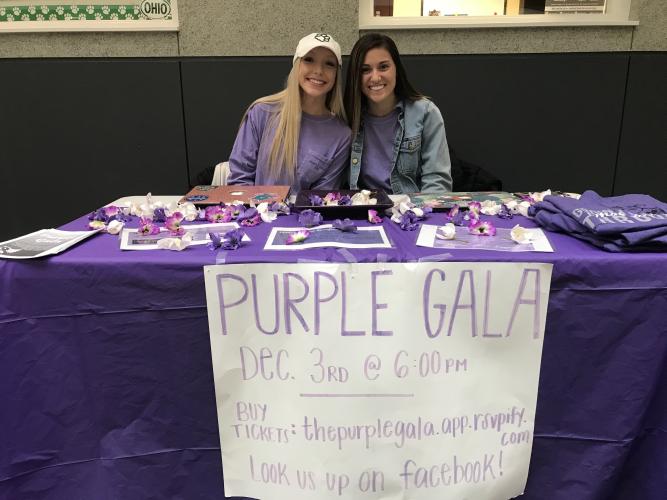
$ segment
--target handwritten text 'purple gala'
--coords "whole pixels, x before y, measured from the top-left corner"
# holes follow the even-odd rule
[[[340,336],[394,336],[393,330],[381,330],[378,326],[382,321],[382,311],[401,307],[400,303],[378,303],[378,288],[392,289],[393,270],[377,270],[370,273],[370,294],[365,294],[371,327],[370,331],[352,329],[348,323],[349,294],[348,275],[344,270],[339,276],[321,271],[313,272],[310,280],[296,272],[273,273],[272,284],[258,283],[257,274],[251,274],[249,283],[244,277],[228,272],[217,276],[222,335],[229,334],[227,316],[233,308],[253,308],[246,313],[254,319],[254,324],[259,334],[272,335],[279,333],[292,334],[297,320],[305,332],[319,335],[321,331],[323,305],[336,299],[340,302],[339,314],[335,322],[329,316],[326,320],[327,327],[337,323]],[[533,339],[539,339],[541,310],[544,305],[540,297],[541,270],[537,268],[524,268],[518,286],[510,287],[506,284],[494,284],[492,271],[487,270],[481,279],[477,279],[473,269],[462,270],[454,276],[448,276],[443,269],[433,269],[426,274],[422,288],[421,301],[421,316],[424,333],[430,338],[452,335],[454,324],[458,320],[457,332],[468,332],[471,337],[490,338],[502,338],[511,336],[519,308],[533,318],[530,332]],[[490,306],[494,299],[493,294],[502,294],[504,298],[513,297],[511,315],[504,330],[489,331],[489,319],[493,314]],[[439,298],[447,290],[454,292],[452,304],[441,303]],[[311,325],[304,318],[305,312],[312,312],[313,320]],[[272,311],[269,318],[264,312],[268,310]],[[264,301],[270,301],[270,307],[265,306]]]

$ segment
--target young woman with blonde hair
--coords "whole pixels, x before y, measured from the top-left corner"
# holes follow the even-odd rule
[[[394,41],[388,36],[377,33],[369,33],[361,37],[355,44],[351,52],[345,91],[345,106],[354,136],[350,161],[349,184],[351,188],[382,189],[390,193],[398,194],[420,192],[438,193],[452,190],[451,165],[443,119],[437,106],[413,88],[408,79]]]
[[[229,160],[230,170],[228,185],[290,185],[293,193],[303,189],[338,189],[344,179],[344,173],[348,164],[351,132],[345,121],[345,114],[342,98],[341,52],[339,44],[329,35],[321,33],[313,33],[301,39],[297,47],[285,89],[275,94],[258,99],[250,105],[244,116]]]

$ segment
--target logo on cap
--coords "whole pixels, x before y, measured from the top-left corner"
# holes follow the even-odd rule
[[[328,42],[332,39],[331,38],[329,35],[321,33],[319,33],[314,36],[314,38],[317,40],[321,42]]]

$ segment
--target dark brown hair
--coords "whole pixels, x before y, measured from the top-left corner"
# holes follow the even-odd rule
[[[398,99],[416,101],[425,97],[415,90],[409,81],[395,43],[390,37],[379,33],[368,33],[359,38],[352,49],[347,73],[344,96],[344,103],[348,121],[354,135],[358,132],[360,126],[362,110],[366,103],[366,98],[361,91],[362,68],[366,54],[370,49],[383,48],[388,51],[396,68],[396,84],[394,92]]]

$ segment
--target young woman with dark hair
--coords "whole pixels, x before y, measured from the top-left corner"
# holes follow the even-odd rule
[[[350,188],[382,189],[393,194],[419,192],[443,192],[452,190],[451,166],[443,119],[437,106],[413,88],[408,79],[395,43],[390,37],[375,32],[361,36],[352,49],[346,82],[344,100],[346,112],[353,136],[349,178]]]

